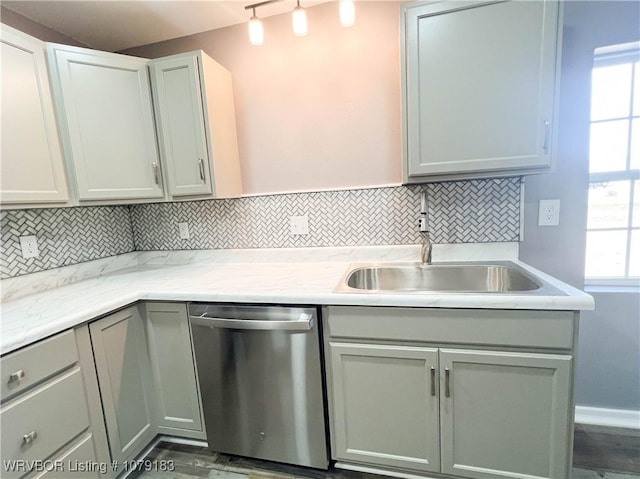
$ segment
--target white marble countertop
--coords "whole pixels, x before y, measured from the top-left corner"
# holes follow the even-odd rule
[[[593,299],[588,295],[514,259],[517,255],[517,244],[503,243],[491,245],[467,245],[455,248],[438,244],[434,249],[434,262],[445,260],[509,260],[557,288],[558,294],[541,295],[523,294],[425,294],[405,293],[387,294],[337,293],[333,291],[351,263],[366,262],[416,261],[419,256],[419,246],[362,247],[355,248],[311,248],[272,250],[238,250],[137,252],[29,275],[3,280],[0,327],[0,353],[5,353],[141,300],[199,301],[222,302],[325,305],[356,305],[458,308],[567,310],[589,310],[594,308]]]

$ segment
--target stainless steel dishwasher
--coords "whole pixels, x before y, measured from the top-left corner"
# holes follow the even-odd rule
[[[317,320],[318,314],[316,308],[189,303],[189,312],[209,448],[214,451],[318,468],[327,469],[328,462],[325,415],[321,368],[320,343]]]

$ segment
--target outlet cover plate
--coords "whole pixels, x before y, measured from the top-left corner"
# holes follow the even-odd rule
[[[291,235],[309,235],[308,215],[299,215],[297,216],[290,216],[290,229]]]
[[[20,241],[21,249],[23,258],[27,259],[30,258],[39,257],[39,252],[38,248],[37,239],[35,235],[30,235],[26,236],[21,236]]]
[[[188,223],[184,222],[182,223],[178,223],[179,235],[180,239],[185,240],[186,240],[190,239],[190,235]]]
[[[553,199],[551,200],[539,200],[539,209],[538,226],[559,226],[560,199]]]

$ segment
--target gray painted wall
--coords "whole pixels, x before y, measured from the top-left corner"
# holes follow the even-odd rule
[[[526,177],[525,187],[524,224],[524,240],[521,244],[520,259],[578,288],[584,287],[584,264],[587,203],[590,92],[591,73],[594,49],[603,46],[640,40],[640,3],[628,1],[567,1],[565,5],[560,98],[558,126],[558,142],[555,149],[556,173]],[[640,295],[636,293],[596,293],[596,312],[583,314],[581,319],[578,357],[576,403],[585,406],[640,410],[640,362],[638,352],[640,313]],[[561,199],[560,227],[537,227],[538,203],[539,199]]]
[[[620,292],[616,293],[606,292],[591,292],[595,299],[597,307],[596,311],[583,313],[581,318],[576,386],[576,397],[579,405],[617,409],[640,410],[640,323],[638,319],[639,299],[637,293]]]
[[[0,6],[0,19],[2,23],[35,37],[43,41],[59,43],[82,47],[86,47],[86,45],[70,37],[31,20],[3,6]]]

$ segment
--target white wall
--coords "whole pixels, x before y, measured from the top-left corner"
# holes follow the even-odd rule
[[[124,53],[151,58],[200,48],[232,72],[244,193],[249,194],[332,189],[400,184],[401,180],[401,103],[399,45],[399,7],[397,2],[356,2],[356,25],[348,28],[340,27],[337,2],[330,2],[307,9],[309,34],[299,39],[293,36],[289,13],[264,19],[265,45],[258,47],[249,45],[246,23],[125,51]]]

